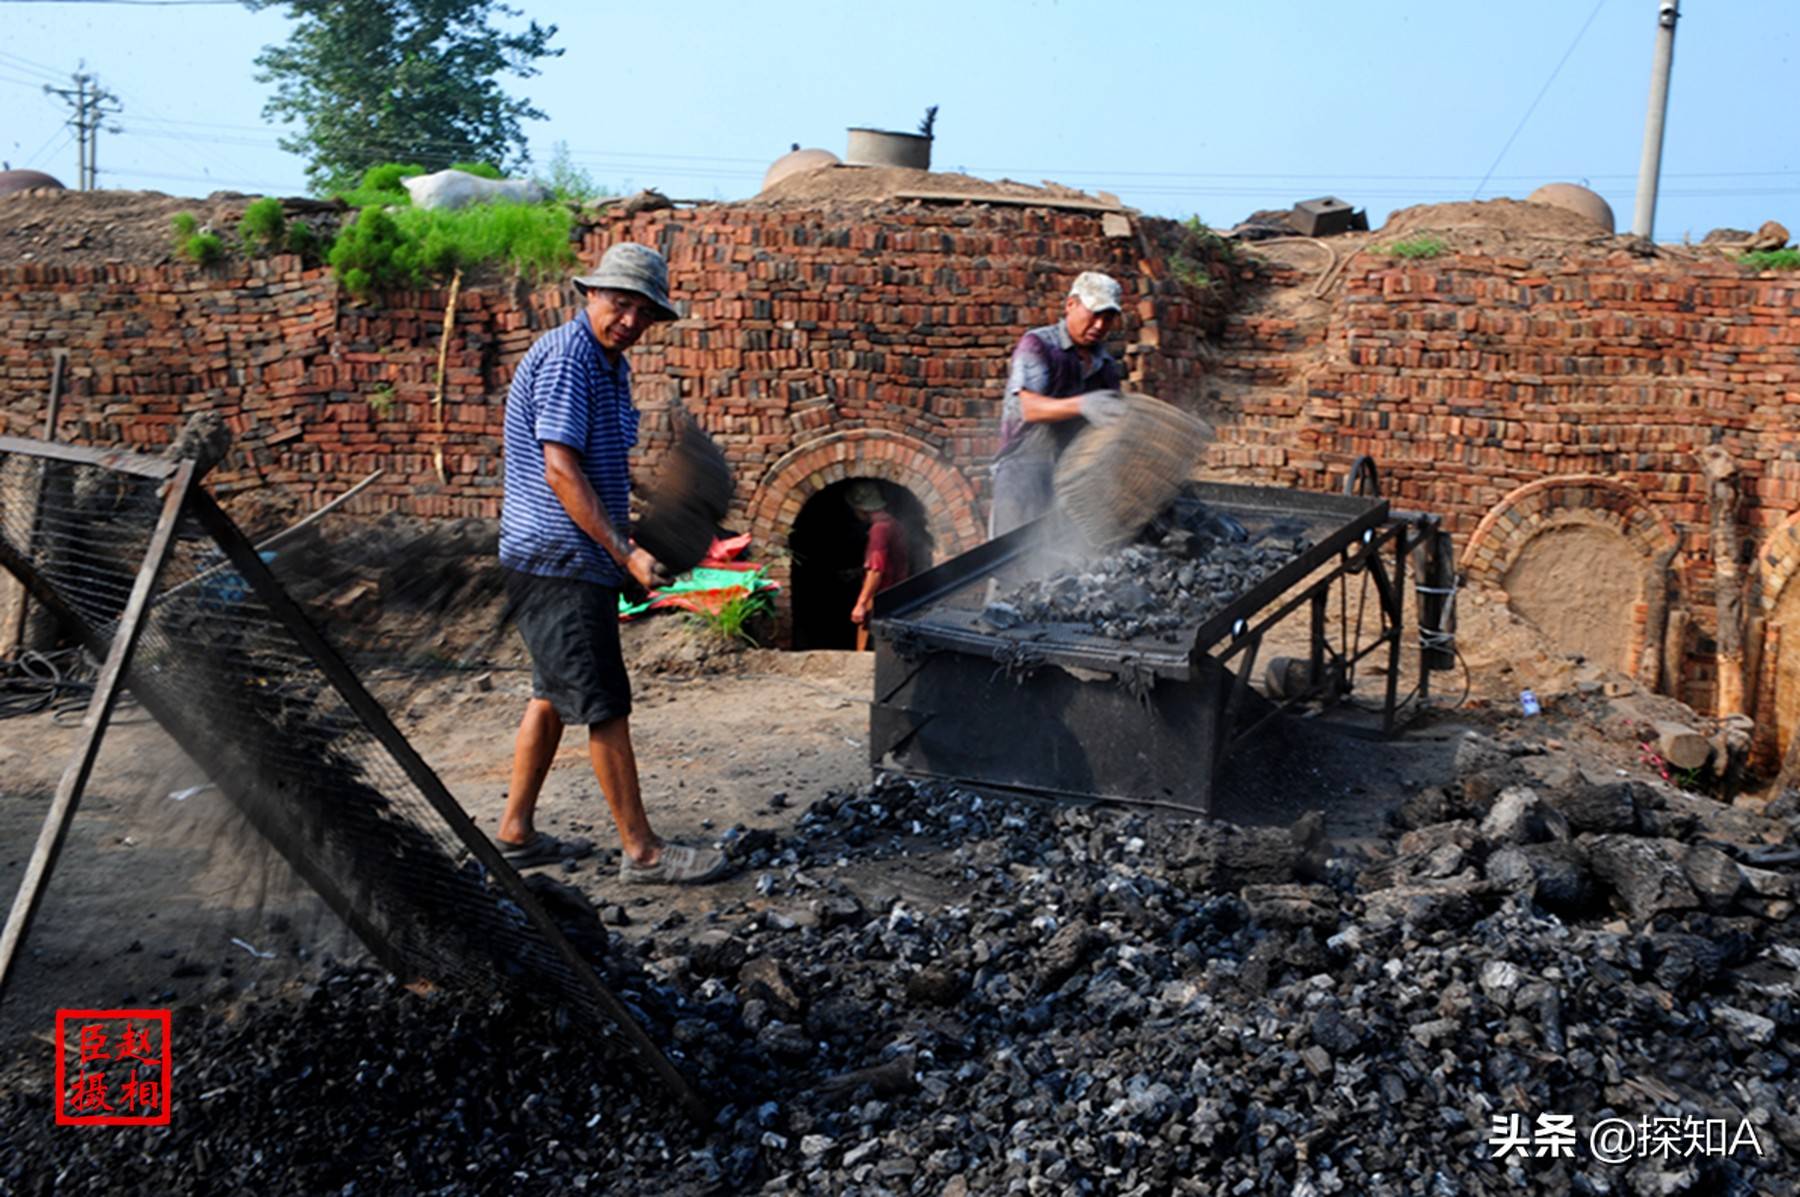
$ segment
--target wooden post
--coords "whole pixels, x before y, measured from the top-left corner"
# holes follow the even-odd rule
[[[453,273],[443,319],[437,361],[437,372],[433,403],[438,438],[434,448],[434,463],[439,483],[448,484],[443,445],[445,426],[443,407],[446,381],[447,357],[459,295],[462,275],[460,267]]]
[[[1688,630],[1691,619],[1689,612],[1684,608],[1677,608],[1669,613],[1665,630],[1662,669],[1663,677],[1662,692],[1683,702],[1683,673],[1687,655],[1688,639]]]
[[[0,657],[10,656],[25,647],[29,606],[29,594],[23,583],[19,583],[11,606],[9,623],[0,639]],[[53,351],[53,364],[50,392],[47,401],[44,424],[44,441],[53,443],[59,417],[69,352],[60,348]],[[30,530],[26,551],[30,551],[37,538],[38,514],[44,472],[50,467],[46,462],[36,461],[36,479],[29,486],[27,504],[29,511],[27,526]]]
[[[1744,680],[1744,604],[1740,560],[1742,537],[1736,520],[1741,488],[1736,463],[1721,445],[1710,445],[1697,454],[1707,483],[1717,625],[1717,678],[1715,714],[1720,717],[1745,711]]]
[[[1664,692],[1662,681],[1665,647],[1665,638],[1669,617],[1669,571],[1680,547],[1678,542],[1654,558],[1647,572],[1645,593],[1646,611],[1644,638],[1637,669],[1637,679],[1652,692]]]
[[[38,908],[49,877],[54,868],[98,754],[108,721],[123,684],[124,674],[144,623],[151,593],[174,544],[176,527],[193,485],[194,463],[182,462],[167,483],[163,507],[124,610],[119,619],[83,721],[83,735],[75,755],[62,775],[0,938],[0,998],[4,993],[16,956]]]

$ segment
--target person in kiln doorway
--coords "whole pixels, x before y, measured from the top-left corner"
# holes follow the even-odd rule
[[[856,626],[856,649],[863,652],[868,646],[868,621],[875,594],[904,580],[910,575],[910,551],[904,526],[886,508],[886,503],[877,485],[866,479],[859,479],[849,486],[847,502],[869,529],[864,555],[862,584],[850,615],[851,622]]]

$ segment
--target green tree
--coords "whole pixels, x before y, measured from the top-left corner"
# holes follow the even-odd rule
[[[495,78],[505,71],[523,78],[537,74],[536,61],[563,53],[548,46],[557,29],[530,21],[523,31],[505,32],[495,27],[494,19],[521,16],[520,10],[494,0],[244,0],[252,10],[283,5],[295,27],[286,45],[266,47],[256,60],[259,81],[276,84],[276,93],[263,110],[264,117],[299,126],[280,146],[308,158],[307,177],[320,194],[352,185],[366,167],[381,161],[416,161],[431,171],[464,161],[494,162],[513,169],[529,161],[520,122],[545,117],[527,99],[508,97]]]

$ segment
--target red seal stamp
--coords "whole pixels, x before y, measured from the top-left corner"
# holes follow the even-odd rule
[[[99,1010],[58,1009],[55,1019],[57,1124],[100,1126],[169,1125],[171,1116],[169,1086],[171,1068],[170,1011],[166,1009],[121,1009]]]

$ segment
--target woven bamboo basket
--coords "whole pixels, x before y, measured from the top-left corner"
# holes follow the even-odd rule
[[[1059,458],[1054,477],[1056,504],[1094,550],[1108,551],[1132,540],[1150,520],[1167,508],[1199,464],[1213,434],[1207,422],[1151,396],[1127,393],[1125,417],[1107,426],[1083,428]]]
[[[721,449],[693,420],[681,420],[676,439],[645,496],[643,515],[633,531],[634,539],[674,575],[692,569],[704,558],[728,509],[735,488],[729,465]]]

